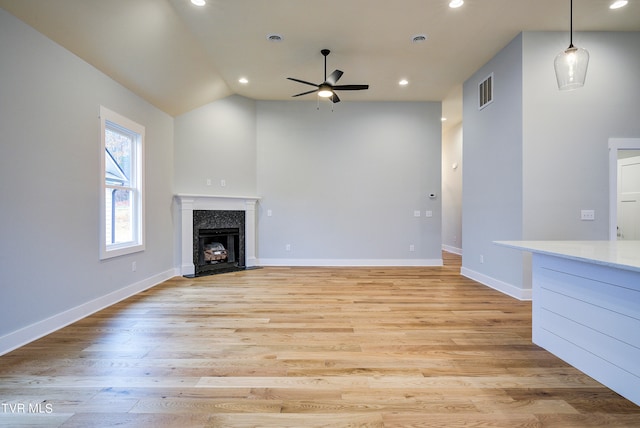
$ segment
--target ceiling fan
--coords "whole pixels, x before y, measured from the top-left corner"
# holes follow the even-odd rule
[[[333,103],[339,103],[340,99],[335,91],[342,90],[365,90],[369,88],[369,85],[364,84],[350,85],[336,85],[337,81],[342,77],[343,71],[337,69],[334,71],[327,77],[327,57],[331,51],[327,49],[320,50],[324,58],[324,82],[317,84],[295,78],[289,77],[287,79],[308,85],[316,87],[316,89],[293,95],[292,97],[297,97],[317,92],[320,97],[330,98]]]

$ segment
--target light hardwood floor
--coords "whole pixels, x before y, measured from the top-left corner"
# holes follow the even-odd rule
[[[445,252],[446,266],[441,268],[268,268],[190,279],[177,277],[0,358],[0,426],[95,427],[448,427],[640,427],[640,408],[531,343],[531,303],[515,300],[459,275],[460,258]]]

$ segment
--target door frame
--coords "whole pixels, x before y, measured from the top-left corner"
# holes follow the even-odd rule
[[[609,138],[608,144],[609,150],[609,240],[617,240],[617,198],[618,182],[617,173],[618,151],[621,150],[640,150],[640,138]]]

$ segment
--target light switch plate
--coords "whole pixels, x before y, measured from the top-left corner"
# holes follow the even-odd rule
[[[595,220],[595,211],[593,210],[581,210],[581,220],[586,221],[591,221]]]

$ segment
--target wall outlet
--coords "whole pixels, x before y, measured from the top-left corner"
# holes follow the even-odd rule
[[[272,216],[272,211],[273,210],[269,209],[267,211],[267,216],[270,217]]]
[[[409,251],[412,252],[416,251],[415,250],[415,248],[414,244],[411,244],[409,247]]]
[[[484,262],[484,256],[482,255],[480,255],[480,263],[483,264]]]
[[[433,217],[433,211],[429,210],[427,210],[426,213],[426,217],[430,218]]]
[[[415,210],[414,213],[414,217],[420,217],[421,213],[421,211],[419,210]]]
[[[291,251],[291,244],[286,244],[285,246],[285,250],[287,251]]]
[[[225,187],[226,185],[226,181],[225,179],[221,179],[220,183],[221,187]]]
[[[137,269],[137,265],[136,261],[133,261],[131,266],[132,272],[135,272]]]
[[[593,210],[581,210],[581,220],[586,221],[591,221],[595,220],[595,211]]]
[[[206,184],[207,186],[211,186],[212,182],[212,180],[210,179],[206,179]]]

